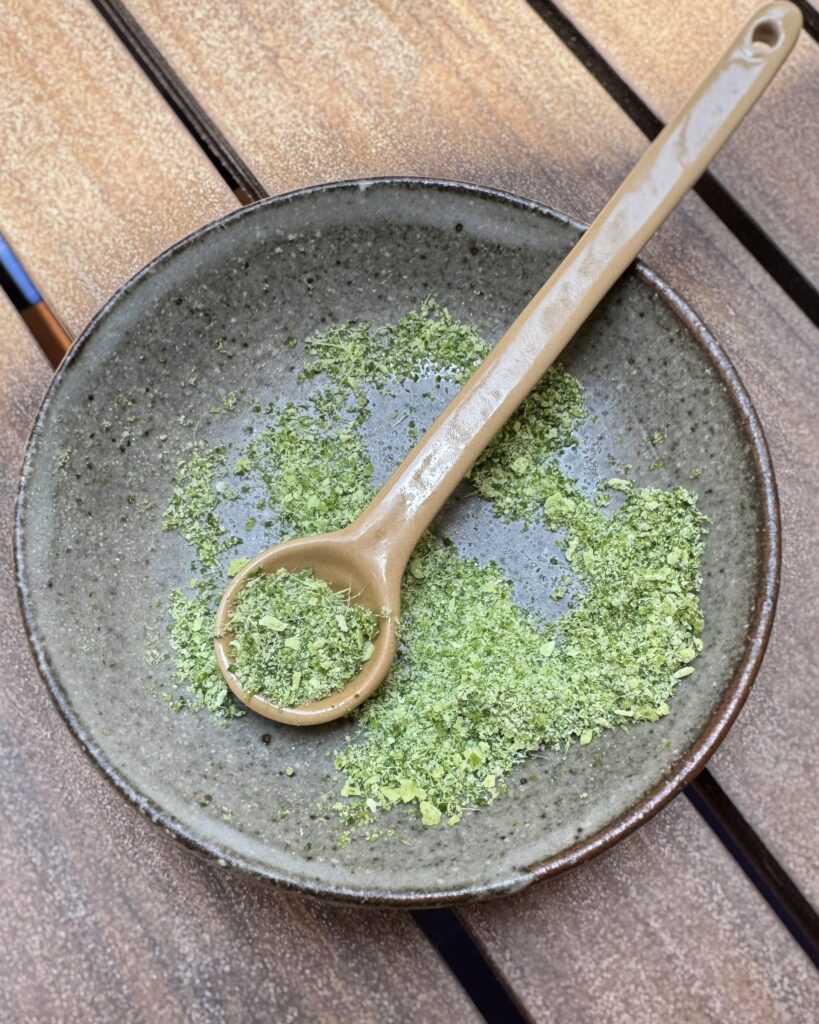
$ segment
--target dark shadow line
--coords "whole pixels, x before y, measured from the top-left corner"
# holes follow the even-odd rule
[[[819,915],[727,795],[707,768],[684,790],[687,797],[788,930],[816,967],[819,968]]]
[[[819,327],[819,290],[799,269],[771,237],[710,171],[706,171],[693,189],[712,211],[812,322]],[[533,9],[649,139],[655,138],[665,125],[643,100],[624,80],[551,0],[527,0]],[[819,23],[819,17],[814,16],[813,21]]]
[[[461,922],[456,912],[451,907],[410,911],[411,916],[445,962],[488,1024],[530,1024],[531,1019],[518,1004],[512,993],[508,990],[498,976],[478,945]]]
[[[267,197],[268,193],[233,146],[223,134],[150,38],[120,0],[90,0],[97,10],[196,141],[215,168],[243,205]]]
[[[810,2],[810,0],[793,0],[801,10],[803,17],[803,26],[805,31],[817,42],[819,42],[819,12]]]

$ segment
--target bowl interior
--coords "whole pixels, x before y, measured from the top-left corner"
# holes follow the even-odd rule
[[[131,281],[99,316],[51,389],[33,436],[19,512],[18,555],[25,609],[40,662],[57,698],[90,749],[122,786],[176,831],[230,862],[315,892],[387,900],[482,895],[519,887],[532,878],[531,868],[610,827],[673,773],[714,717],[742,659],[765,569],[762,505],[752,446],[736,404],[706,349],[650,282],[631,271],[614,290],[562,359],[582,383],[590,412],[580,449],[563,460],[587,488],[611,475],[610,452],[640,485],[689,486],[712,519],[703,565],[704,650],[693,676],[683,680],[666,719],[608,733],[588,745],[532,758],[515,772],[507,795],[452,828],[428,828],[397,810],[386,816],[395,837],[370,843],[363,835],[336,850],[339,825],[316,814],[317,797],[340,789],[330,756],[353,725],[347,721],[301,731],[250,715],[222,727],[204,713],[173,712],[161,696],[169,688],[170,660],[148,667],[144,652],[155,637],[166,652],[166,594],[190,578],[191,551],[180,538],[159,529],[179,455],[194,436],[211,444],[240,437],[249,417],[249,400],[307,396],[312,385],[295,381],[305,353],[284,343],[346,318],[393,321],[431,294],[494,341],[579,236],[577,226],[536,206],[466,188],[401,181],[310,190],[249,209],[183,242]],[[525,605],[555,613],[547,558],[555,538],[545,530],[500,522],[489,505],[463,488],[446,506],[439,525],[464,553],[501,563]],[[390,424],[420,398],[424,382],[389,399],[378,396],[365,433],[377,483],[385,479],[407,442]],[[210,412],[221,395],[245,387],[246,394],[231,414]],[[663,469],[648,470],[658,454],[648,435],[664,431]],[[278,539],[258,526],[245,555]],[[243,522],[253,511],[242,498],[232,503],[231,517]],[[420,427],[430,421],[444,399],[417,410]]]

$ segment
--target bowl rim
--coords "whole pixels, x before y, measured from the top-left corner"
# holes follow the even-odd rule
[[[778,494],[769,449],[758,414],[727,353],[694,311],[663,279],[638,259],[633,266],[639,278],[654,289],[682,322],[709,359],[734,404],[752,452],[761,505],[761,558],[763,573],[740,663],[712,716],[692,746],[672,764],[665,779],[643,793],[627,810],[595,833],[546,858],[516,869],[514,874],[495,882],[449,888],[396,891],[350,887],[294,878],[199,835],[138,790],[100,748],[76,714],[51,665],[35,617],[26,580],[23,550],[27,488],[45,416],[63,380],[113,308],[147,277],[157,272],[164,263],[208,234],[264,208],[278,206],[316,194],[384,187],[427,188],[475,196],[537,213],[585,231],[587,225],[543,203],[489,186],[432,177],[391,175],[320,183],[262,199],[210,221],[162,251],[119,287],[85,327],[57,369],[40,406],[28,438],[15,506],[14,527],[14,571],[23,623],[35,661],[53,701],[78,743],[104,777],[144,814],[182,844],[240,872],[271,881],[280,887],[346,903],[404,907],[428,907],[493,897],[520,890],[584,862],[618,842],[654,815],[700,772],[724,738],[744,704],[762,661],[772,628],[780,582],[781,528]]]

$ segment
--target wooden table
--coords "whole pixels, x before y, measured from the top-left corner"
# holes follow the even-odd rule
[[[786,69],[645,256],[686,298],[727,347],[760,411],[778,472],[784,531],[783,584],[774,636],[750,701],[704,777],[635,835],[582,868],[506,900],[424,914],[346,909],[288,896],[199,859],[148,824],[101,779],[67,733],[34,669],[16,608],[8,540],[3,548],[0,741],[0,1020],[9,1022],[440,1021],[807,1022],[819,1019],[816,906],[819,902],[816,671],[819,655],[817,621],[819,322],[819,11],[802,0],[807,26]],[[753,0],[353,0],[129,0],[128,11],[116,0],[3,0],[0,4],[0,228],[67,329],[75,335],[111,292],[151,257],[187,232],[250,199],[324,180],[395,172],[458,178],[500,186],[590,219],[646,143],[726,44]],[[0,295],[0,515],[9,538],[16,479],[26,436],[52,370],[12,306]]]

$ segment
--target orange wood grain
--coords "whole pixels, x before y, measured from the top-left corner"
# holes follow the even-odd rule
[[[112,292],[148,259],[202,223],[238,204],[191,138],[86,0],[62,0],[57,4],[2,1],[0,5],[0,174],[3,184],[0,206],[1,228],[71,330],[77,333]]]

